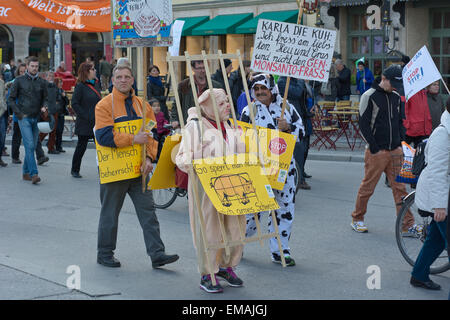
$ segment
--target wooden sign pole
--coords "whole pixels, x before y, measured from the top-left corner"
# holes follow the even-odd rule
[[[287,99],[290,82],[291,77],[287,77],[286,85],[285,87],[283,99],[281,115],[280,118],[283,119],[284,117],[284,112],[286,108],[287,104]],[[297,3],[299,7],[299,11],[297,20],[297,24],[301,24],[301,20],[303,15],[303,0],[297,0]]]
[[[145,132],[146,122],[146,117],[147,95],[147,87],[146,83],[147,63],[147,52],[146,48],[142,47],[140,49],[142,53],[143,61],[144,74],[143,79],[144,102],[142,110],[142,119],[143,123],[142,127]],[[145,142],[142,146],[142,165],[145,165],[146,161],[146,150],[147,145]],[[142,176],[142,192],[145,193],[147,184],[146,183],[147,177],[143,175]]]

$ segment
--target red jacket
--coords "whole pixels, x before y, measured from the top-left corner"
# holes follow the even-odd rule
[[[429,136],[432,131],[432,121],[427,100],[426,90],[421,90],[413,96],[406,102],[405,107],[405,113],[406,119],[402,120],[406,129],[406,135],[411,137],[424,136]]]

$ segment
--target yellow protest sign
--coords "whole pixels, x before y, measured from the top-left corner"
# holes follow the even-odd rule
[[[258,133],[259,141],[259,145],[261,148],[266,175],[273,189],[282,190],[284,186],[287,177],[295,146],[296,140],[296,136],[280,131],[257,126],[256,128]],[[253,154],[257,154],[257,142],[252,125],[248,123],[237,120],[238,128],[241,132],[241,139],[246,143],[246,152]]]
[[[225,157],[211,158],[194,160],[193,163],[194,172],[198,175],[200,181],[207,195],[218,212],[228,215],[239,215],[279,209],[272,188],[266,176],[261,174],[261,167],[258,161],[250,155],[243,157],[236,155],[232,155]],[[249,157],[253,158],[249,162]]]
[[[165,139],[158,162],[151,178],[148,185],[150,189],[154,190],[159,189],[176,188],[175,179],[175,164],[172,160],[172,152],[175,147],[179,146],[181,139],[181,135],[177,134],[175,135],[169,136]]]
[[[134,178],[141,176],[140,170],[142,162],[142,145],[139,144],[131,146],[119,148],[114,148],[102,146],[95,141],[99,171],[100,183],[102,184]],[[114,131],[136,134],[142,128],[142,120],[133,120],[131,121],[120,122],[114,124]],[[150,127],[154,121],[150,119],[146,127]]]

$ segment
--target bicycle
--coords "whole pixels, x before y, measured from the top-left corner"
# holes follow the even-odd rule
[[[154,204],[155,208],[161,209],[165,209],[171,206],[175,201],[177,197],[183,197],[187,195],[187,190],[176,187],[176,188],[161,189],[157,189],[152,191],[154,200]],[[176,130],[169,124],[167,124],[163,127],[170,130],[170,134],[165,137],[161,142],[160,142],[162,146],[166,138],[176,133]],[[156,166],[154,166],[154,171]]]
[[[414,202],[415,196],[415,189],[402,199],[402,206],[397,217],[395,227],[397,244],[402,255],[407,262],[412,266],[414,266],[416,260],[426,238],[429,230],[432,217],[423,217],[419,215],[417,207]],[[450,264],[448,257],[447,250],[444,250],[431,266],[430,271],[431,274],[436,274],[444,272],[450,269]],[[404,225],[403,221],[407,215],[409,211],[414,218],[415,224],[413,227],[408,230],[404,230]]]

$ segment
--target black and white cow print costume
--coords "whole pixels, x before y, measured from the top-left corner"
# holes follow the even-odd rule
[[[289,241],[294,217],[295,207],[296,177],[298,173],[295,167],[294,157],[292,157],[288,172],[288,176],[283,190],[274,190],[276,200],[280,208],[275,211],[284,255],[290,255]],[[251,96],[256,97],[253,87],[257,84],[263,85],[269,89],[274,97],[273,101],[268,107],[257,100],[255,102],[254,112],[256,125],[267,128],[274,129],[278,129],[278,122],[276,119],[281,117],[282,103],[282,98],[278,91],[277,87],[273,80],[269,75],[262,74],[253,78]],[[302,120],[293,105],[288,103],[284,113],[284,117],[291,126],[291,133],[299,138],[304,136],[304,129]],[[249,214],[247,218],[246,236],[250,237],[256,233],[256,222],[253,214]],[[272,254],[280,255],[277,239],[272,237],[269,242]],[[245,106],[241,115],[241,121],[251,123],[249,106]],[[275,232],[270,215],[268,225],[270,233]]]

